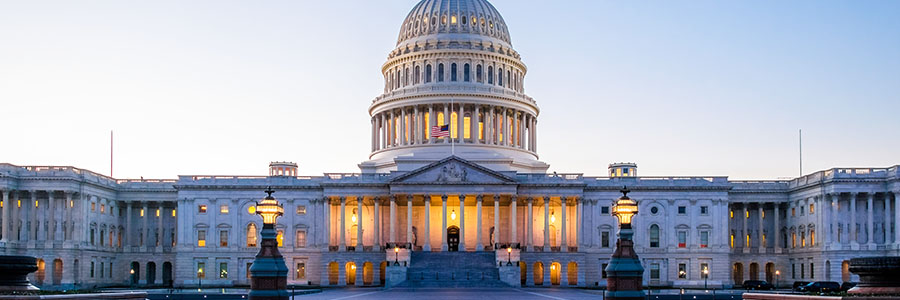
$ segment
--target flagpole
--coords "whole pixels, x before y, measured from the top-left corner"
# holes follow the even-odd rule
[[[453,119],[448,116],[447,115],[448,123],[448,138],[450,139],[451,147],[451,155],[455,155],[455,144],[454,144],[452,135],[449,134],[449,132],[452,127],[452,120]],[[454,99],[451,96],[451,100],[450,111],[451,111],[450,115],[452,115]],[[459,134],[459,129],[458,127],[457,133]]]

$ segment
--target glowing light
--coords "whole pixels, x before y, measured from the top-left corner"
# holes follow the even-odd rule
[[[254,206],[249,206],[248,209],[248,213],[251,214],[256,214],[256,207]]]
[[[276,218],[283,215],[284,211],[283,206],[278,203],[271,195],[274,191],[269,188],[266,192],[268,195],[260,202],[256,202],[256,214],[262,216],[264,224],[275,224]]]
[[[555,218],[554,212],[552,210],[551,212],[550,219],[550,223],[553,224],[554,224],[556,219]]]
[[[451,216],[451,220],[455,220],[456,219],[456,215],[455,210],[452,210],[450,216]]]
[[[629,198],[626,194],[630,192],[626,187],[621,190],[623,196],[619,198],[615,204],[612,209],[613,214],[619,219],[619,223],[621,224],[630,226],[632,217],[638,213],[638,207],[637,202]]]
[[[399,247],[395,247],[394,249],[395,253],[398,253],[399,251]]]

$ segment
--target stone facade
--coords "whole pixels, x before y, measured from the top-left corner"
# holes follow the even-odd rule
[[[273,162],[268,176],[184,176],[165,180],[117,179],[74,167],[0,165],[2,202],[0,251],[7,254],[38,256],[40,270],[31,281],[44,288],[132,285],[221,286],[249,285],[248,270],[260,242],[261,219],[252,212],[268,186],[286,209],[276,226],[289,272],[288,284],[380,285],[387,274],[400,281],[412,251],[493,251],[512,245],[523,285],[605,286],[603,269],[615,249],[616,223],[610,208],[626,184],[641,207],[633,223],[635,247],[645,270],[643,283],[655,286],[704,286],[703,269],[708,268],[710,286],[731,286],[750,279],[774,280],[776,270],[782,285],[795,280],[851,280],[846,264],[851,257],[900,254],[899,167],[828,169],[790,180],[733,181],[725,177],[636,177],[636,164],[611,164],[609,178],[549,172],[537,155],[537,103],[523,92],[526,69],[497,10],[484,0],[422,0],[404,20],[398,44],[384,65],[385,91],[370,104],[372,143],[370,159],[360,164],[361,173],[300,176],[295,163]],[[403,262],[386,273],[387,263]],[[442,138],[441,125],[450,125]],[[507,260],[502,250],[496,260]]]

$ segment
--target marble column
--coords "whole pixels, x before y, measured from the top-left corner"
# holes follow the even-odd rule
[[[424,229],[425,237],[423,249],[424,251],[428,252],[432,251],[431,246],[431,231],[430,227],[431,219],[430,213],[431,207],[431,195],[427,193],[424,197],[425,213],[425,225]]]
[[[750,246],[747,237],[750,233],[748,226],[748,214],[749,212],[748,207],[749,207],[748,203],[743,203],[743,210],[741,215],[742,223],[742,227],[743,233],[741,237],[743,248],[747,251]]]
[[[551,246],[549,236],[550,236],[549,227],[549,216],[550,202],[549,204],[550,198],[548,197],[543,197],[544,205],[544,234],[543,247],[544,252],[549,252]],[[549,280],[549,277],[546,277],[545,280]],[[546,265],[545,268],[549,269]]]
[[[322,202],[323,204],[323,211],[324,235],[323,234],[324,239],[323,241],[325,246],[325,250],[328,251],[328,249],[331,245],[332,240],[331,237],[331,221],[330,214],[331,206],[329,197],[324,197]]]
[[[150,215],[148,202],[143,202],[142,210],[143,212],[142,223],[143,221],[142,234],[142,242],[141,246],[146,247],[149,245],[149,224],[148,226],[149,215]]]
[[[458,142],[459,144],[463,144],[465,142],[464,135],[465,130],[464,125],[464,105],[461,103],[458,104],[458,109],[457,128]]]
[[[502,126],[502,137],[503,137],[501,145],[506,146],[510,145],[509,127],[507,113],[507,109],[503,107],[502,116],[502,121],[500,125]]]
[[[48,191],[48,201],[47,201],[49,213],[47,217],[47,234],[46,241],[55,241],[58,236],[57,226],[56,207],[57,198],[54,198],[54,191]],[[112,210],[112,207],[109,208]]]
[[[472,118],[473,124],[471,127],[473,132],[472,139],[475,143],[480,144],[482,143],[481,138],[483,136],[483,132],[482,126],[479,126],[481,122],[480,117],[480,106],[476,105],[474,108],[474,112]]]
[[[568,252],[567,233],[567,229],[568,225],[567,220],[567,196],[560,196],[561,206],[561,224],[560,228],[561,238],[560,248],[562,252]]]
[[[391,195],[389,200],[390,202],[389,228],[389,243],[396,243],[397,241],[396,225],[397,215],[397,195]]]
[[[449,125],[451,124],[451,120],[450,109],[449,104],[446,103],[442,106],[444,106],[443,122],[442,122],[441,126],[446,125],[450,126]],[[449,135],[448,137],[442,139],[444,143],[448,143],[450,139]],[[446,231],[446,227],[442,230]],[[448,129],[449,131],[449,126]]]
[[[433,144],[435,139],[430,133],[430,128],[434,126],[435,126],[437,118],[436,117],[434,113],[434,110],[433,105],[429,105],[428,110],[428,120],[429,128],[425,131],[428,132],[428,142],[429,144]]]
[[[780,223],[780,203],[775,202],[774,205],[774,219],[773,221],[774,225],[775,239],[774,245],[777,253],[780,251],[778,251],[781,247],[781,240],[782,242]]]
[[[850,194],[850,231],[848,236],[850,237],[850,241],[852,245],[858,244],[858,240],[857,223],[856,219],[857,215],[857,199],[858,193],[852,191]]]
[[[423,129],[422,130],[421,121],[421,117],[418,106],[413,106],[414,112],[414,117],[413,121],[414,125],[412,130],[414,135],[414,144],[419,145],[417,144],[421,144],[421,133]]]
[[[868,192],[867,195],[867,237],[866,242],[868,246],[868,249],[874,250],[874,192]]]
[[[837,219],[834,212],[837,200],[836,194],[827,194],[826,209],[826,213],[824,222],[825,226],[824,230],[825,238],[825,243],[824,247],[829,247],[832,243],[834,239],[834,235],[835,229],[833,224],[835,219]]]
[[[893,194],[894,210],[894,243],[900,246],[900,199],[897,199],[898,191],[894,191],[892,192],[888,192],[887,196],[889,197]]]
[[[412,232],[412,213],[413,199],[414,201],[413,195],[407,195],[406,198],[407,209],[406,220],[407,220],[406,225],[406,234],[407,238],[406,239],[407,243],[411,245],[411,249],[416,245],[412,245],[413,241]]]
[[[883,225],[884,231],[884,242],[883,244],[887,245],[891,244],[891,236],[890,232],[891,228],[891,214],[890,197],[890,193],[884,193],[883,195],[884,199],[883,203],[884,207],[884,221]]]
[[[442,222],[441,233],[442,238],[441,243],[441,251],[444,252],[448,251],[447,236],[447,217],[448,219],[447,210],[447,195],[443,194],[441,197],[442,201],[442,213],[441,218]]]
[[[527,200],[527,210],[526,217],[527,215],[526,224],[526,246],[528,250],[533,250],[533,217],[534,219],[533,212],[533,204],[534,198],[530,196]]]
[[[575,198],[576,204],[576,245],[580,250],[584,244],[584,236],[583,232],[584,230],[583,207],[582,200],[579,196]]]
[[[466,234],[465,224],[465,195],[461,193],[458,197],[459,201],[459,205],[460,211],[459,215],[460,217],[460,236],[459,251],[463,252],[467,251],[465,240],[465,232]]]
[[[510,235],[509,233],[510,239],[510,244],[514,244],[514,243],[518,242],[517,237],[518,232],[517,229],[517,198],[516,194],[511,196],[510,211]]]
[[[382,246],[381,241],[381,229],[380,225],[381,221],[380,216],[380,200],[377,196],[373,198],[373,203],[374,207],[373,214],[373,251],[380,251]]]
[[[158,224],[157,239],[157,245],[161,248],[164,244],[164,234],[163,221],[165,214],[164,203],[162,202],[158,202],[159,207],[158,208],[159,213],[157,217]],[[161,275],[161,272],[157,273]]]
[[[496,250],[496,244],[500,243],[500,212],[499,208],[500,202],[500,195],[495,193],[493,202],[494,208],[494,234],[493,232],[494,241],[492,241],[494,247],[492,249]]]
[[[72,232],[73,234],[72,228],[73,224],[72,219],[72,210],[74,209],[72,205],[72,200],[73,192],[65,192],[66,199],[63,205],[64,211],[64,221],[66,226],[63,235],[63,239],[68,241],[72,239]]]
[[[9,200],[9,196],[10,190],[2,190],[2,206],[2,239],[0,239],[0,242],[6,243],[9,239],[10,230],[9,229],[10,225],[9,206],[10,205]]]
[[[399,136],[400,138],[398,145],[403,146],[407,145],[407,120],[406,109],[402,107],[401,111],[399,124],[400,130]]]
[[[357,201],[357,243],[355,246],[355,251],[359,252],[363,251],[364,245],[363,237],[364,227],[364,213],[363,215],[364,210],[363,208],[364,196],[361,195],[356,197]]]
[[[484,250],[482,238],[482,207],[483,195],[479,194],[476,197],[476,251],[482,251]]]
[[[758,206],[758,239],[759,249],[760,247],[759,253],[765,253],[765,249],[766,247],[765,242],[762,238],[762,237],[764,233],[764,220],[763,216],[764,212],[764,203],[759,203]]]
[[[341,196],[339,199],[340,203],[340,207],[339,218],[338,217],[340,231],[339,234],[339,251],[346,251],[346,224],[345,220],[346,214],[345,215],[346,209],[346,197]]]

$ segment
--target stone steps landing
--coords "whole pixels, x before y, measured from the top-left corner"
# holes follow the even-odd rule
[[[412,252],[410,266],[407,271],[407,279],[400,287],[504,287],[509,286],[500,281],[498,268],[495,264],[495,253],[491,252]]]

